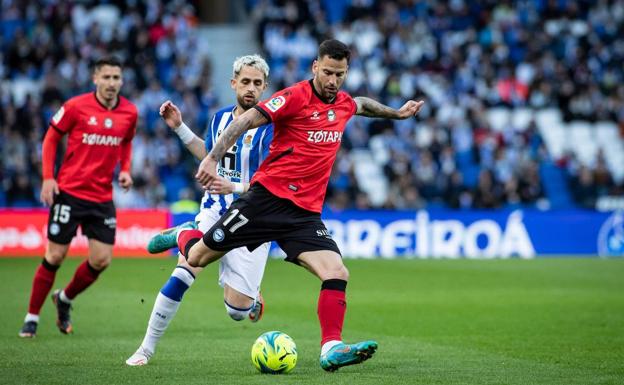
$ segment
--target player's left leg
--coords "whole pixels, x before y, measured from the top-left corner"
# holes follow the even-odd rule
[[[346,311],[346,298],[345,294],[349,273],[342,261],[340,254],[330,250],[321,250],[319,251],[309,251],[301,253],[297,259],[300,264],[322,280],[321,291],[319,297],[317,311],[321,327],[322,338],[321,345],[320,365],[324,370],[334,371],[343,366],[357,364],[366,360],[372,356],[377,348],[377,343],[373,341],[365,341],[354,344],[343,344],[341,335]]]
[[[95,239],[89,239],[89,257],[78,266],[70,282],[64,289],[55,291],[52,296],[53,301],[57,309],[57,325],[62,333],[67,334],[73,331],[70,314],[72,300],[95,282],[103,270],[110,264],[112,257],[113,245],[99,241]]]

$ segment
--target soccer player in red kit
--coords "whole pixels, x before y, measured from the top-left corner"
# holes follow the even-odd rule
[[[135,133],[137,118],[137,107],[125,98],[119,95],[122,84],[122,69],[120,61],[114,58],[102,58],[95,63],[93,77],[96,91],[70,98],[53,117],[43,142],[42,154],[43,180],[40,199],[45,205],[50,206],[47,231],[49,240],[43,260],[35,272],[27,315],[19,337],[35,337],[41,308],[53,285],[56,273],[68,251],[70,243],[80,225],[84,234],[89,238],[89,256],[77,269],[72,279],[66,287],[53,293],[52,300],[57,309],[57,326],[62,333],[67,334],[73,332],[70,317],[71,302],[76,296],[90,286],[111,261],[116,228],[116,213],[112,198],[112,180],[117,163],[121,163],[118,181],[120,186],[127,190],[133,184],[130,173],[131,153],[131,142]],[[67,150],[55,180],[54,175],[55,158],[58,144],[64,135],[68,135]]]
[[[217,177],[216,170],[217,163],[240,135],[248,129],[272,122],[274,126],[274,136],[268,156],[253,177],[249,191],[232,204],[227,212],[204,234],[196,230],[184,230],[177,234],[179,247],[191,266],[205,266],[221,257],[225,252],[234,248],[245,246],[252,250],[267,241],[276,241],[286,254],[286,260],[302,266],[321,279],[322,283],[317,310],[322,334],[320,364],[324,370],[333,371],[343,366],[359,363],[371,357],[377,348],[375,340],[351,344],[343,343],[341,335],[346,308],[345,292],[349,273],[343,263],[339,249],[321,220],[320,216],[330,174],[347,121],[354,115],[395,119],[406,119],[418,114],[423,102],[408,101],[398,111],[365,97],[353,98],[345,92],[339,90],[346,77],[350,53],[347,46],[336,40],[327,40],[320,45],[317,59],[312,66],[313,80],[299,82],[277,93],[235,119],[200,165],[196,178],[208,190]]]

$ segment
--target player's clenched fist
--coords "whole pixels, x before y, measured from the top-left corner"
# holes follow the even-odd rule
[[[118,180],[120,187],[121,187],[126,191],[128,191],[133,184],[133,181],[131,176],[130,173],[121,171],[119,174]]]
[[[178,107],[169,100],[165,101],[160,107],[159,112],[165,121],[165,122],[170,128],[175,129],[179,127],[182,123],[182,118],[181,113]]]

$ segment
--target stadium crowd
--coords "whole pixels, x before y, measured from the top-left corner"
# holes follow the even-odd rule
[[[549,207],[540,169],[545,162],[556,162],[567,174],[570,192],[576,204],[592,208],[598,195],[624,195],[622,181],[614,181],[600,153],[591,165],[581,165],[572,157],[552,160],[533,121],[525,131],[509,125],[501,132],[491,129],[485,111],[491,107],[559,108],[564,120],[611,121],[619,123],[624,137],[624,72],[621,64],[624,58],[624,16],[624,1],[436,1],[400,0],[272,1],[249,1],[255,12],[260,40],[270,59],[274,81],[283,86],[307,77],[316,41],[330,35],[352,46],[353,56],[345,89],[356,95],[374,95],[395,108],[408,98],[425,98],[427,108],[417,121],[391,122],[370,122],[354,119],[343,140],[345,149],[364,147],[380,140],[385,146],[374,146],[374,151],[390,148],[389,156],[383,156],[384,171],[391,183],[390,193],[384,207],[415,208],[438,205],[460,208],[488,208],[522,206]],[[339,207],[368,205],[358,190],[346,150],[331,181],[329,203]]]
[[[615,120],[624,130],[624,41],[618,36],[624,36],[624,1],[431,1],[315,0],[305,1],[251,0],[246,3],[257,26],[259,43],[270,61],[272,83],[279,88],[309,77],[310,64],[316,54],[317,42],[331,35],[354,49],[345,89],[354,95],[370,95],[396,108],[409,98],[426,99],[426,107],[418,119],[395,122],[352,118],[330,180],[327,204],[331,209],[368,208],[373,205],[355,176],[352,151],[370,147],[390,185],[383,208],[450,207],[454,208],[549,207],[540,166],[555,161],[568,174],[570,192],[579,206],[592,207],[598,195],[623,194],[623,182],[614,180],[600,155],[591,165],[580,165],[574,158],[552,159],[533,121],[525,131],[509,127],[502,131],[493,130],[486,118],[486,109],[497,106],[542,108],[558,107],[566,120]],[[168,98],[180,106],[189,126],[204,128],[218,101],[211,88],[210,59],[192,54],[196,51],[198,19],[195,7],[184,1],[84,2],[2,0],[1,5],[0,75],[3,83],[0,92],[0,175],[3,184],[0,206],[36,206],[41,172],[41,142],[51,116],[67,98],[92,89],[89,64],[102,55],[115,54],[125,62],[123,94],[138,105],[140,115],[132,165],[135,187],[128,193],[115,195],[118,207],[160,207],[183,198],[196,199],[201,192],[192,180],[196,164],[158,117],[158,105]]]
[[[93,89],[90,66],[98,57],[113,54],[125,63],[123,94],[136,104],[140,113],[136,137],[133,142],[132,174],[136,183],[129,193],[115,194],[116,205],[123,207],[153,207],[166,206],[182,197],[194,196],[191,177],[195,164],[189,157],[185,157],[176,137],[170,134],[158,115],[158,108],[163,101],[170,99],[180,106],[189,125],[202,128],[206,126],[210,110],[215,107],[217,100],[210,87],[210,61],[193,53],[197,45],[196,32],[198,22],[195,9],[185,1],[141,1],[99,5],[95,2],[73,3],[53,0],[49,1],[3,1],[1,14],[0,71],[3,85],[0,97],[0,143],[2,154],[1,174],[3,185],[0,206],[36,206],[41,176],[41,143],[51,117],[68,98]]]

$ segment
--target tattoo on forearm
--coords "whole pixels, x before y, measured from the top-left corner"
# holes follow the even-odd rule
[[[212,158],[218,161],[223,157],[229,148],[233,145],[243,132],[244,132],[248,129],[251,122],[248,118],[242,116],[238,119],[233,121],[227,129],[222,132],[212,150],[209,154]]]
[[[254,109],[252,108],[233,120],[227,129],[222,132],[209,155],[214,160],[219,161],[225,155],[227,151],[245,131],[259,126],[267,122],[266,118]]]
[[[356,97],[354,99],[359,107],[357,114],[358,115],[370,117],[393,118],[397,118],[398,114],[396,110],[367,97]]]

